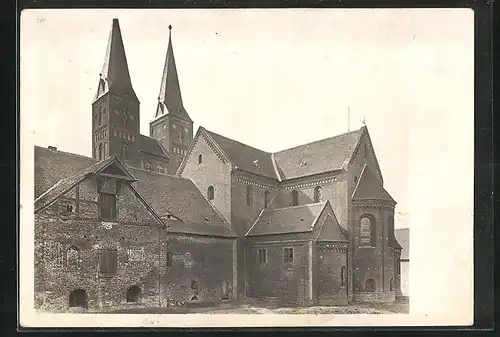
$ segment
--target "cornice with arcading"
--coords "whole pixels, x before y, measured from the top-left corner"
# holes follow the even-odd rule
[[[321,179],[305,183],[299,183],[291,185],[286,186],[280,189],[283,190],[289,190],[298,189],[306,187],[318,186],[331,183],[335,183],[338,182],[338,177],[331,177],[333,178]]]
[[[323,252],[327,251],[336,252],[341,252],[339,253],[347,252],[347,243],[341,243],[331,242],[329,243],[318,243],[316,244],[316,248],[318,252]]]
[[[254,182],[241,178],[237,178],[237,181],[247,185],[257,186],[258,187],[269,190],[277,191],[280,189],[273,186],[263,184]]]
[[[358,209],[383,208],[393,210],[395,207],[395,203],[390,201],[380,200],[353,200],[352,202],[354,207]]]

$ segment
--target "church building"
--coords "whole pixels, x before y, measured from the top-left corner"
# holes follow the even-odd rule
[[[174,55],[170,26],[166,56],[156,110],[145,114],[152,117],[149,136],[140,134],[140,103],[132,84],[119,22],[113,19],[102,72],[99,77],[91,110],[92,126],[92,158],[61,151],[54,147],[35,147],[35,306],[43,310],[106,310],[130,305],[159,306],[184,305],[189,302],[216,302],[252,298],[294,303],[298,305],[346,305],[352,301],[390,302],[400,295],[400,258],[402,248],[394,236],[394,211],[396,202],[384,188],[382,173],[366,126],[351,132],[273,153],[254,148],[200,126],[193,135],[193,121],[184,106]]]

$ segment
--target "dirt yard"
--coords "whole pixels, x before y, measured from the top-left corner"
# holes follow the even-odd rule
[[[129,313],[152,314],[178,314],[191,313],[214,314],[383,314],[400,313],[402,314],[409,313],[409,303],[408,299],[402,299],[392,303],[383,303],[379,304],[367,303],[352,303],[347,306],[323,306],[301,307],[279,307],[271,305],[231,303],[222,304],[217,306],[187,308],[183,307],[175,308],[130,308],[112,311],[115,313]]]

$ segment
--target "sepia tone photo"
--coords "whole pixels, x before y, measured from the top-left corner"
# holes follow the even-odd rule
[[[416,220],[431,197],[414,196],[417,166],[432,160],[432,147],[448,145],[440,136],[416,148],[412,134],[431,135],[452,109],[464,110],[452,132],[468,130],[473,100],[473,31],[469,12],[446,13],[404,10],[326,11],[223,10],[219,11],[169,10],[36,10],[23,12],[21,23],[21,116],[34,116],[28,124],[21,125],[22,156],[26,161],[22,191],[31,189],[21,200],[31,200],[30,217],[21,222],[24,251],[27,292],[20,297],[33,324],[53,314],[70,314],[64,326],[79,326],[120,317],[139,326],[256,326],[324,324],[357,325],[377,324],[377,316],[389,318],[384,324],[418,324],[411,314],[428,319],[430,312],[422,311],[426,278],[422,272],[423,250],[440,249],[420,234],[414,241],[409,228],[423,234],[434,225]],[[452,270],[466,277],[453,285],[462,290],[464,311],[446,318],[462,320],[471,315],[472,297],[472,205],[468,190],[453,193],[456,202],[471,209],[454,234],[463,261]],[[447,20],[465,23],[447,34],[449,45],[443,46],[427,25]],[[453,93],[434,100],[434,88],[453,83]],[[465,162],[472,153],[472,132],[461,148]],[[420,112],[434,115],[430,125],[412,121]],[[445,53],[462,55],[460,64],[450,64]],[[436,106],[426,112],[419,109],[423,99]],[[336,317],[361,317],[356,321],[342,323]],[[452,95],[463,95],[462,101],[449,103]],[[191,318],[192,325],[175,317]],[[456,261],[458,251],[448,251]],[[440,222],[433,226],[458,225]],[[269,314],[282,318],[266,320]],[[323,317],[320,323],[310,317]]]

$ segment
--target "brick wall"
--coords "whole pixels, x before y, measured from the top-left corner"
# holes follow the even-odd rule
[[[152,171],[156,172],[160,172],[159,169],[160,166],[162,170],[161,173],[168,173],[169,161],[167,158],[163,158],[141,152],[141,163],[139,167],[137,168],[146,169],[147,165],[150,165]]]
[[[308,263],[309,249],[307,241],[301,242],[283,242],[267,243],[263,242],[259,243],[249,244],[246,250],[246,256],[248,275],[248,281],[247,296],[252,297],[274,297],[279,298],[285,301],[296,302],[303,302],[307,301],[309,276],[308,275]],[[291,263],[284,263],[284,248],[290,247],[294,249],[294,261]],[[265,248],[267,251],[267,263],[260,264],[258,258],[258,248]]]
[[[346,228],[348,227],[348,213],[347,213],[349,197],[347,193],[346,173],[329,173],[302,178],[282,183],[278,198],[279,202],[279,207],[287,207],[292,205],[292,199],[291,192],[296,189],[298,192],[299,205],[314,203],[314,190],[317,186],[321,186],[322,190],[322,200],[329,200],[331,205],[338,220],[341,225]]]
[[[233,239],[228,239],[169,233],[164,237],[166,240],[163,249],[161,264],[163,271],[161,276],[162,294],[162,305],[169,303],[184,303],[192,301],[217,301],[233,298]],[[172,266],[167,266],[167,253],[172,253]]]
[[[225,218],[231,224],[231,164],[218,157],[205,138],[201,135],[196,142],[188,159],[185,167],[182,173],[182,177],[191,179],[206,198],[209,185],[214,187],[214,198],[213,203],[215,207]],[[198,158],[201,153],[202,157],[202,163],[198,165]]]
[[[347,245],[338,245],[331,243],[316,243],[316,266],[317,270],[316,289],[316,295],[321,303],[328,304],[340,303],[344,304],[347,303],[347,269],[345,269],[344,280],[344,284],[341,283],[341,268],[347,266]]]
[[[384,301],[394,297],[395,290],[390,290],[391,278],[395,289],[397,281],[394,274],[394,249],[388,246],[388,216],[394,212],[394,207],[376,201],[368,202],[361,203],[353,202],[352,242],[353,258],[352,257],[353,269],[353,289],[354,299],[363,300]],[[376,232],[375,247],[363,247],[360,238],[360,220],[363,215],[370,215],[375,222]],[[366,280],[373,279],[376,285],[374,293],[366,293]],[[385,293],[390,295],[380,295],[377,293]],[[361,297],[357,294],[364,294]]]

